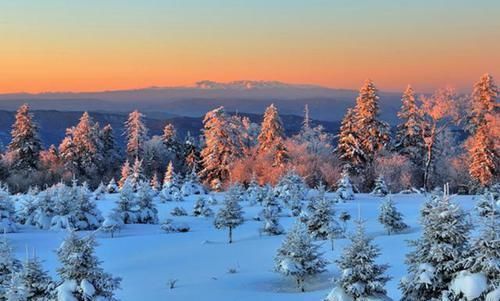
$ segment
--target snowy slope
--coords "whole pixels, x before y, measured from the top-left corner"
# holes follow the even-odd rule
[[[332,288],[331,279],[338,271],[335,264],[330,264],[326,273],[306,284],[306,293],[298,293],[293,281],[273,272],[275,253],[285,236],[259,236],[258,230],[262,222],[251,220],[261,209],[259,205],[251,206],[247,203],[242,204],[245,212],[246,222],[234,231],[234,244],[227,244],[227,231],[214,229],[213,218],[187,216],[173,217],[168,213],[173,207],[182,206],[191,214],[196,195],[180,203],[157,203],[161,220],[168,218],[189,223],[191,232],[167,234],[161,231],[159,225],[127,225],[114,239],[103,233],[97,233],[99,245],[97,252],[105,270],[123,278],[121,290],[116,293],[121,300],[281,300],[322,300]],[[406,240],[418,238],[419,234],[418,213],[425,196],[419,195],[397,195],[393,197],[399,210],[403,213],[410,228],[406,233],[388,236],[377,220],[380,204],[384,199],[364,194],[357,194],[356,200],[334,206],[337,212],[347,211],[355,218],[359,213],[367,222],[366,227],[368,234],[375,237],[374,241],[381,249],[380,263],[390,263],[389,274],[394,278],[387,284],[388,294],[392,299],[399,299],[398,283],[405,273],[404,257],[408,250]],[[67,233],[39,230],[23,225],[18,233],[7,234],[18,258],[23,259],[27,248],[35,248],[37,253],[44,261],[44,266],[55,278],[58,265],[55,251]],[[334,252],[329,242],[324,242],[322,248],[328,260],[333,261],[338,257],[347,240],[337,240]],[[119,194],[112,194],[97,202],[104,215],[112,209]],[[468,212],[473,206],[472,196],[458,196],[454,199]],[[280,222],[288,230],[294,221],[293,217],[283,217]],[[172,290],[168,288],[168,279],[178,279],[177,287]],[[222,200],[223,194],[216,194],[217,200]],[[354,225],[351,221],[347,226],[352,230]],[[237,273],[229,273],[229,269],[236,269]],[[211,206],[216,212],[219,206]]]

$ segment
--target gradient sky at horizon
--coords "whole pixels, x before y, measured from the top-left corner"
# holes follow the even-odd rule
[[[191,1],[116,0],[56,1],[0,1],[0,93],[20,92],[112,90],[153,86],[169,86],[190,85],[199,80],[227,81],[245,79],[317,84],[337,88],[358,89],[366,78],[372,78],[381,90],[402,91],[409,82],[419,91],[426,92],[445,85],[451,85],[462,91],[470,90],[473,83],[485,72],[500,77],[500,0],[456,1],[431,0],[413,1],[283,1],[271,0],[237,1]]]

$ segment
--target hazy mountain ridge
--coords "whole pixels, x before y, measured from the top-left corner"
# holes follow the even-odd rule
[[[245,80],[226,83],[221,83],[210,81],[200,81],[193,87],[154,87],[142,89],[94,92],[63,92],[34,94],[24,93],[0,95],[0,110],[14,110],[23,103],[29,103],[34,110],[82,111],[87,110],[117,113],[123,113],[138,109],[146,113],[152,112],[154,116],[178,116],[198,117],[203,116],[207,111],[222,105],[229,111],[237,111],[243,113],[262,114],[267,106],[274,102],[282,114],[302,116],[305,103],[309,105],[311,117],[318,120],[333,121],[340,121],[347,108],[354,105],[358,92],[354,90],[335,89],[311,85],[300,85],[269,81],[249,81]],[[380,92],[381,118],[393,124],[400,105],[400,93]]]

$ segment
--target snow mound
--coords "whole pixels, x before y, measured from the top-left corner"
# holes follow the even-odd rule
[[[480,297],[487,289],[487,280],[484,274],[480,273],[471,273],[467,271],[461,271],[453,281],[452,280],[451,289],[454,293],[458,295],[461,293],[464,295],[467,300],[473,300]]]

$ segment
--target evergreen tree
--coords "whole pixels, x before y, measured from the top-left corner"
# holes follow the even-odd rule
[[[137,190],[139,183],[145,180],[145,177],[143,173],[143,161],[136,158],[130,174],[129,178],[133,187],[134,191],[138,191]]]
[[[397,209],[394,202],[390,196],[387,196],[385,201],[381,204],[378,220],[386,229],[389,235],[392,233],[397,233],[409,227],[403,221],[403,216]]]
[[[60,146],[60,154],[66,168],[77,178],[82,181],[89,181],[96,182],[99,178],[100,174],[103,170],[103,163],[104,163],[102,151],[103,147],[100,135],[99,123],[95,123],[88,113],[84,112],[80,119],[78,124],[74,127],[67,129],[67,135]]]
[[[19,261],[13,257],[12,251],[10,245],[7,240],[5,236],[2,238],[0,238],[0,301],[6,301],[5,294],[11,282],[12,276],[21,270],[21,265]]]
[[[193,216],[200,216],[209,217],[213,215],[213,212],[207,204],[205,200],[206,199],[200,198],[195,202],[195,204],[193,208]]]
[[[288,206],[291,209],[300,211],[301,203],[305,198],[308,190],[303,178],[298,175],[295,171],[291,170],[284,175],[279,181],[275,187],[274,192],[278,199]]]
[[[162,140],[167,150],[170,159],[174,162],[179,162],[175,167],[179,168],[183,167],[183,158],[184,160],[183,153],[182,144],[178,141],[177,137],[177,133],[175,127],[170,123],[165,126],[163,131]]]
[[[109,193],[115,193],[119,191],[118,187],[114,178],[111,178],[111,179],[106,187],[106,191]]]
[[[286,147],[283,142],[280,142],[276,144],[273,160],[272,165],[274,167],[284,168],[286,164],[290,161],[290,156]]]
[[[27,300],[34,301],[49,301],[52,296],[52,292],[51,292],[54,288],[55,284],[47,272],[43,270],[42,263],[36,256],[27,259],[23,264],[23,268],[19,278],[20,282],[19,284],[23,289]]]
[[[123,224],[123,221],[120,214],[119,215],[117,211],[111,211],[105,219],[101,227],[100,226],[100,230],[106,233],[110,233],[112,239],[114,237],[114,233],[118,231],[122,228]]]
[[[469,172],[471,177],[483,187],[488,186],[493,183],[496,178],[498,178],[497,169],[499,162],[499,155],[497,152],[494,141],[488,132],[489,128],[487,122],[477,127],[470,141],[470,147],[468,148],[469,160]]]
[[[275,152],[278,145],[283,141],[285,137],[283,125],[277,109],[272,103],[265,111],[261,127],[261,131],[258,137],[258,152]]]
[[[351,244],[345,248],[341,257],[337,262],[339,268],[342,272],[340,277],[336,281],[337,286],[343,289],[343,291],[355,301],[367,300],[370,298],[384,298],[386,293],[384,286],[391,278],[385,275],[388,265],[382,265],[374,263],[376,259],[380,254],[379,248],[372,244],[372,239],[366,236],[363,222],[359,221],[357,227],[356,233],[351,239]]]
[[[132,172],[130,164],[128,160],[126,160],[122,166],[121,171],[121,176],[118,182],[118,187],[119,185],[120,189],[122,188],[125,182],[132,174]]]
[[[413,249],[407,256],[406,263],[408,267],[408,274],[400,284],[403,294],[402,301],[429,300],[441,300],[442,292],[446,290],[454,276],[461,268],[460,262],[468,248],[468,234],[471,228],[467,215],[459,206],[452,202],[446,192],[443,196],[434,196],[425,203],[421,211],[421,222],[423,229],[422,238],[409,242]]]
[[[478,215],[481,217],[486,218],[493,216],[492,215],[496,218],[500,218],[500,205],[497,205],[496,202],[495,198],[494,193],[488,190],[486,190],[480,197],[479,195],[479,200],[476,204],[476,210],[478,211]]]
[[[318,274],[324,272],[327,264],[327,261],[322,258],[323,254],[319,252],[319,246],[315,245],[310,237],[304,224],[297,222],[292,229],[287,235],[281,246],[277,251],[275,259],[275,270],[280,273],[286,276],[291,276],[296,279],[297,286],[303,293],[305,290],[304,283],[307,278]]]
[[[163,181],[162,190],[160,193],[160,197],[165,201],[182,201],[182,195],[180,190],[181,184],[178,176],[174,170],[174,166],[173,166],[172,162],[169,162]]]
[[[150,186],[153,191],[154,192],[156,193],[161,190],[161,188],[160,181],[159,181],[157,173],[155,172],[153,175],[153,176],[150,181]]]
[[[184,181],[181,187],[180,191],[183,196],[188,196],[193,194],[198,195],[205,194],[205,190],[203,186],[201,184],[199,180],[199,178],[196,172],[195,168],[193,168],[191,172],[185,176]]]
[[[373,162],[376,153],[384,149],[389,140],[388,130],[389,126],[378,119],[379,115],[379,110],[377,90],[374,84],[371,80],[367,80],[364,85],[360,90],[359,95],[356,101],[355,114],[355,128],[359,136],[359,144],[363,154],[363,161],[369,164]]]
[[[15,215],[15,208],[10,195],[8,191],[7,187],[0,185],[0,232],[5,233],[16,232]]]
[[[279,235],[284,233],[284,229],[283,228],[279,222],[279,211],[278,207],[270,206],[268,206],[264,208],[260,214],[261,219],[262,219],[264,224],[262,228],[260,230],[261,233],[265,233],[269,235]]]
[[[138,183],[137,200],[138,209],[137,216],[137,222],[143,224],[158,224],[158,211],[156,207],[153,202],[153,200],[151,188],[148,182],[142,181]]]
[[[379,175],[375,181],[375,184],[374,188],[371,193],[373,195],[381,197],[386,196],[389,192],[386,184],[384,179],[382,175]]]
[[[484,291],[479,300],[491,300],[485,297],[487,294],[496,290],[500,287],[500,222],[497,216],[493,214],[483,219],[483,228],[481,234],[472,244],[467,255],[460,264],[463,268],[465,270],[471,273],[481,273],[487,278],[488,288]]]
[[[228,228],[229,232],[229,243],[233,243],[232,237],[232,233],[233,229],[241,225],[244,221],[242,208],[238,203],[238,199],[236,195],[232,194],[227,194],[224,203],[223,207],[219,210],[214,221],[214,226],[218,229]]]
[[[71,296],[73,300],[83,301],[90,300],[101,300],[112,301],[117,300],[114,296],[114,291],[120,288],[121,279],[113,277],[111,274],[105,272],[100,266],[101,263],[93,253],[97,244],[93,236],[85,238],[80,238],[72,231],[57,251],[58,258],[61,266],[57,271],[63,283],[56,288],[57,296],[58,300],[68,300]]]
[[[207,113],[203,121],[204,127],[203,131],[205,140],[205,146],[201,152],[203,168],[200,172],[200,175],[206,184],[215,190],[220,190],[220,184],[229,179],[231,165],[235,160],[243,155],[243,147],[240,140],[231,123],[231,118],[226,115],[222,106]]]
[[[116,171],[118,167],[116,163],[119,159],[119,151],[115,139],[112,126],[108,124],[104,126],[100,134],[101,139],[102,143],[102,150],[103,162],[101,167],[103,173],[107,176],[106,180],[108,180],[114,176]]]
[[[130,179],[127,179],[123,184],[122,189],[121,187],[119,199],[117,202],[117,206],[114,211],[120,216],[124,224],[131,224],[137,222],[136,209],[137,201],[134,192],[132,184]]]
[[[14,125],[13,123],[11,134],[12,138],[7,150],[7,153],[11,154],[12,164],[11,169],[26,171],[36,170],[38,168],[39,158],[39,154],[42,149],[42,145],[39,136],[37,124],[33,120],[33,115],[29,112],[30,108],[26,103],[25,105],[20,106],[16,113]]]
[[[488,74],[484,74],[474,86],[469,107],[467,119],[468,119],[467,125],[470,132],[474,134],[478,128],[485,123],[489,123],[489,119],[488,115],[498,115],[498,105],[496,101],[498,96],[498,89],[492,76]]]
[[[127,155],[128,160],[133,160],[136,158],[142,158],[144,150],[144,144],[148,139],[148,130],[143,120],[145,115],[136,110],[129,114],[128,119],[125,123],[126,130],[125,134],[127,138],[127,145],[126,149]]]
[[[355,110],[350,107],[342,120],[340,130],[338,137],[338,144],[336,151],[344,165],[344,169],[354,174],[358,173],[365,162],[364,150],[362,149],[359,134],[356,127]]]
[[[339,198],[343,200],[354,200],[355,196],[354,197],[353,187],[351,183],[347,169],[345,169],[342,173],[341,179],[339,180],[337,184],[337,188],[336,192]]]
[[[424,143],[422,133],[422,115],[417,105],[413,88],[409,84],[402,97],[402,105],[400,111],[398,112],[398,116],[401,121],[397,128],[396,137],[394,145],[394,149],[400,153],[406,156],[417,166],[421,166],[423,159]]]
[[[322,240],[328,239],[336,222],[333,217],[334,211],[332,207],[330,202],[325,197],[311,203],[310,214],[307,223],[307,227],[309,233],[313,239]]]

